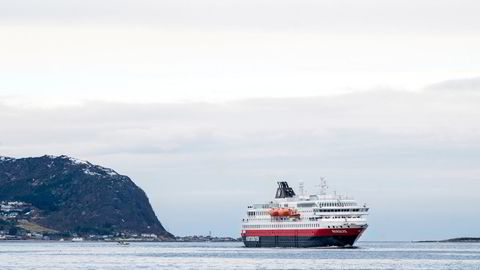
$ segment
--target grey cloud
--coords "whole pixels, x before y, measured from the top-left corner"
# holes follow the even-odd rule
[[[465,91],[480,92],[480,77],[472,77],[474,78],[469,78],[450,80],[445,81],[434,84],[431,85],[426,87],[426,90],[435,91],[455,91],[453,92],[461,91]]]

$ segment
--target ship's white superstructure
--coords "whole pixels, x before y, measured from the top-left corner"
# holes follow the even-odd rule
[[[321,246],[351,246],[368,226],[366,218],[369,208],[365,205],[360,205],[352,198],[342,195],[326,194],[326,184],[322,181],[320,193],[309,195],[303,194],[303,185],[300,186],[300,194],[296,195],[286,182],[280,182],[275,199],[267,203],[248,205],[247,216],[243,219],[242,230],[242,237],[246,246],[250,247],[273,246],[292,246],[296,247]]]

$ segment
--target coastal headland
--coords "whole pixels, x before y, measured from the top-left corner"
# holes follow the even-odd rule
[[[97,240],[104,239],[123,238],[153,241],[174,241],[175,237],[164,228],[153,211],[145,192],[134,183],[128,176],[122,175],[111,169],[66,156],[46,156],[27,158],[18,158],[0,157],[0,239],[64,239],[77,238]]]

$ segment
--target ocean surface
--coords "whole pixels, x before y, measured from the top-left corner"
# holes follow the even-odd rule
[[[242,243],[132,243],[128,246],[120,246],[115,243],[85,242],[0,241],[0,270],[15,269],[118,269],[383,269],[450,269],[471,269],[480,270],[480,243],[420,243],[398,242],[357,242],[358,248],[347,249],[329,248],[296,249],[292,248],[266,248],[256,249],[244,248]]]

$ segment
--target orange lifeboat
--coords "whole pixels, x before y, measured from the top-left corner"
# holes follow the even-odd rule
[[[279,211],[279,216],[289,216],[290,212],[291,209],[285,208],[281,208]]]
[[[297,217],[300,215],[295,209],[287,208],[273,208],[268,211],[268,214],[269,212],[270,216],[275,217],[281,216],[282,217]]]
[[[279,209],[277,208],[273,208],[268,211],[271,216],[279,216]]]

